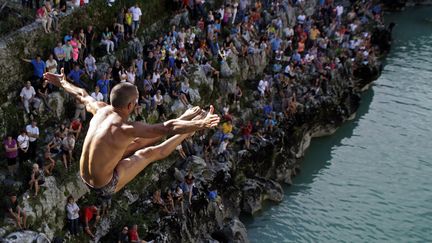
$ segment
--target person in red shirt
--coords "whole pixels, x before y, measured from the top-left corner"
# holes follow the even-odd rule
[[[93,240],[95,237],[94,235],[91,231],[89,225],[90,221],[95,217],[95,221],[93,225],[94,228],[99,221],[100,219],[99,211],[97,207],[95,206],[87,206],[81,211],[81,215],[80,218],[82,222],[85,233],[88,234]]]
[[[129,233],[129,241],[132,243],[152,243],[153,241],[153,240],[148,242],[144,240],[141,240],[139,237],[137,229],[138,227],[136,224],[132,226],[128,233]]]
[[[71,122],[69,130],[70,132],[74,133],[76,140],[78,140],[82,127],[82,123],[81,123],[80,119],[75,119]]]
[[[245,144],[246,149],[249,149],[250,145],[250,144],[252,129],[253,128],[252,125],[251,121],[247,121],[249,122],[243,126],[242,129],[242,134]]]

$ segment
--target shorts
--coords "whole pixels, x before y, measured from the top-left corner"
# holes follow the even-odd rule
[[[16,165],[17,160],[16,157],[14,158],[7,158],[7,160],[8,166],[12,166]]]
[[[119,179],[118,174],[116,170],[114,170],[113,175],[109,183],[104,186],[100,188],[95,188],[87,183],[83,178],[84,183],[88,186],[91,191],[92,191],[98,196],[102,198],[110,199],[115,192],[116,187]]]

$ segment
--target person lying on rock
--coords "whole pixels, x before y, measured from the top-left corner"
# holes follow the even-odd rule
[[[128,121],[129,115],[133,112],[138,100],[138,89],[131,83],[120,83],[111,90],[110,100],[111,106],[103,102],[94,100],[84,89],[76,87],[67,81],[62,68],[61,74],[44,73],[44,78],[54,85],[61,87],[78,99],[86,106],[87,111],[93,114],[83,145],[80,161],[80,174],[83,180],[91,190],[102,196],[109,196],[119,191],[151,163],[164,158],[171,154],[182,141],[196,131],[203,129],[216,127],[221,119],[213,113],[214,109],[212,105],[207,115],[198,107],[191,108],[178,118],[157,124],[145,124],[141,122],[134,122]],[[167,135],[175,135],[158,145],[153,145]]]

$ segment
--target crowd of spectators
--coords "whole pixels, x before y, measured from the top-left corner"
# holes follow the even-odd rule
[[[148,119],[150,114],[157,114],[157,118],[163,121],[169,116],[168,101],[177,99],[184,109],[193,103],[188,75],[192,66],[202,69],[205,74],[220,83],[222,65],[232,55],[244,58],[251,67],[257,68],[261,59],[266,58],[270,62],[253,90],[245,90],[250,86],[239,82],[231,94],[219,97],[214,104],[223,121],[217,130],[200,132],[193,138],[187,139],[177,149],[182,159],[190,159],[193,155],[203,157],[209,166],[228,160],[233,147],[249,150],[258,140],[266,141],[271,139],[271,134],[284,120],[295,125],[297,115],[315,107],[339,91],[330,89],[329,83],[342,74],[349,83],[354,71],[361,66],[373,64],[377,61],[377,51],[371,43],[371,35],[364,27],[370,23],[382,23],[382,13],[379,5],[372,5],[372,1],[360,2],[355,0],[350,8],[334,4],[332,0],[320,0],[313,15],[307,16],[305,12],[307,1],[301,0],[236,0],[228,1],[218,9],[208,9],[202,0],[189,1],[175,1],[176,11],[189,11],[190,26],[171,26],[169,30],[145,44],[143,50],[132,60],[118,61],[104,73],[97,69],[97,56],[110,55],[124,42],[138,35],[142,13],[138,4],[121,9],[112,26],[108,26],[100,33],[96,33],[91,25],[68,31],[57,43],[45,61],[39,55],[32,59],[22,59],[33,66],[33,75],[20,92],[22,106],[31,123],[24,128],[16,139],[10,134],[4,141],[10,177],[17,176],[17,163],[34,163],[29,186],[37,197],[45,175],[52,175],[58,160],[62,161],[66,170],[71,170],[74,159],[74,149],[87,120],[85,107],[76,100],[74,114],[70,122],[59,122],[50,141],[41,142],[41,134],[36,122],[41,112],[50,112],[51,93],[55,90],[42,78],[44,72],[60,73],[63,69],[68,81],[88,91],[95,100],[107,102],[111,88],[122,82],[128,82],[137,86],[139,93],[139,105],[136,109],[135,119]],[[200,202],[202,193],[210,204],[222,210],[223,206],[216,188],[209,188],[204,192],[198,190],[193,173],[189,172],[183,179],[177,182],[173,188],[154,191],[152,202],[164,213],[184,215],[191,208],[195,201]],[[93,219],[99,221],[101,209],[91,206],[81,210],[70,196],[66,207],[70,235],[77,235],[79,212],[83,212],[81,217],[85,233],[94,238],[89,222]],[[46,33],[58,28],[57,14],[66,9],[65,1],[46,1],[39,11]],[[248,120],[241,120],[244,92],[251,92],[256,98],[255,118]],[[25,227],[25,214],[15,205],[16,197],[11,196],[9,211],[19,227]],[[125,226],[118,242],[139,242],[135,224],[130,230]],[[299,10],[294,22],[284,17],[294,7]],[[89,1],[72,1],[78,7]],[[22,4],[31,8],[33,1],[27,0]],[[43,154],[42,162],[37,160],[38,152]],[[107,214],[107,204],[101,214]],[[105,48],[96,52],[101,44]]]

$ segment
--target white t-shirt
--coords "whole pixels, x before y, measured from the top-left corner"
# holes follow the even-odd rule
[[[130,8],[131,14],[132,12],[133,21],[139,21],[140,18],[142,14],[141,9],[138,7],[133,6],[133,7]]]
[[[75,203],[72,204],[68,203],[66,209],[67,207],[67,218],[71,220],[76,219],[80,218],[79,217],[79,208],[77,204]]]
[[[21,90],[20,97],[23,97],[23,99],[28,100],[32,98],[32,97],[36,95],[36,93],[33,87],[31,85],[30,88],[25,87]]]
[[[67,137],[65,137],[62,142],[63,148],[65,150],[70,151],[74,149],[75,143],[75,139]]]
[[[336,10],[337,16],[341,16],[343,13],[343,9],[344,11],[343,6],[340,5],[336,7]]]
[[[48,72],[56,74],[57,72],[57,63],[55,59],[54,59],[51,61],[48,59],[45,63],[48,70]],[[50,68],[47,67],[52,67]]]
[[[88,71],[92,72],[96,71],[96,64],[95,66],[96,61],[94,57],[92,56],[93,57],[87,56],[89,57],[86,57],[84,61],[86,68],[90,69]]]
[[[32,127],[32,124],[31,126],[30,124],[26,126],[26,130],[28,134],[35,134],[39,136],[39,131],[38,127]],[[36,138],[30,137],[29,135],[29,141],[32,142],[36,141]]]
[[[26,135],[22,136],[24,135],[19,135],[17,138],[18,146],[22,149],[27,149],[29,145],[29,137]]]
[[[97,95],[94,91],[93,93],[92,91],[91,96],[92,97],[97,101],[103,101],[103,97],[102,93],[98,92],[98,93]]]

